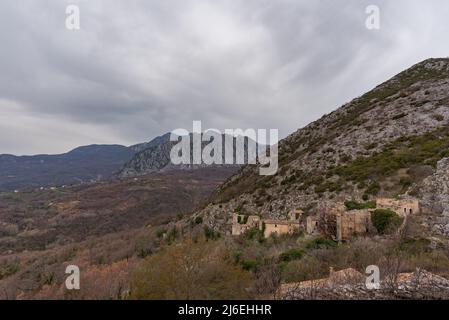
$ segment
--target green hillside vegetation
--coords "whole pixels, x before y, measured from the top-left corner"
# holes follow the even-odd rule
[[[287,190],[294,187],[300,190],[307,190],[311,188],[318,194],[326,192],[333,192],[340,193],[348,187],[348,183],[353,183],[366,190],[364,200],[368,200],[368,195],[376,195],[382,188],[381,181],[395,174],[399,169],[408,169],[414,166],[426,165],[435,167],[438,161],[449,156],[449,127],[443,127],[437,130],[425,134],[399,138],[385,147],[383,151],[367,156],[361,156],[354,160],[331,168],[327,172],[317,171],[312,173],[297,170],[281,181],[281,185]],[[268,195],[262,190],[273,185],[274,177],[266,177],[250,176],[253,185],[260,190],[259,202],[268,201]],[[225,201],[242,192],[242,189],[249,188],[246,184],[239,185],[237,181],[227,187],[227,192],[232,192],[221,200]],[[401,177],[399,183],[404,189],[416,182],[413,176]],[[232,185],[240,187],[233,190]]]
[[[382,152],[369,157],[361,157],[350,163],[333,169],[334,173],[348,181],[363,182],[368,179],[372,179],[384,177],[402,168],[408,168],[414,165],[430,165],[435,166],[438,161],[449,155],[449,129],[446,127],[439,130],[419,136],[405,137],[399,139],[391,144]]]
[[[367,157],[360,157],[349,163],[332,168],[326,175],[326,177],[339,176],[338,183],[327,179],[322,175],[306,178],[299,188],[306,189],[315,184],[315,190],[332,192],[341,190],[346,187],[348,182],[356,183],[365,188],[366,194],[376,194],[380,191],[381,187],[379,182],[395,173],[401,169],[408,169],[414,166],[421,165],[428,165],[435,167],[438,161],[445,157],[449,156],[449,128],[445,127],[440,129],[426,134],[409,137],[403,137],[388,145],[385,150]],[[404,177],[400,183],[405,186],[409,186],[414,182],[413,177]]]
[[[371,201],[364,203],[360,203],[356,201],[350,200],[352,201],[347,201],[346,200],[345,205],[348,211],[354,210],[371,209],[377,208],[376,207],[376,203],[375,201]]]

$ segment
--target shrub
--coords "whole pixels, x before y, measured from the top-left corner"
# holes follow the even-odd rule
[[[320,261],[315,257],[307,255],[303,259],[299,260],[295,260],[288,263],[282,270],[282,277],[285,282],[295,282],[316,279],[324,277],[328,275],[328,268],[327,264]]]
[[[293,248],[282,253],[279,258],[281,260],[279,261],[287,262],[295,260],[298,260],[302,258],[304,254],[304,251],[300,249],[296,248]]]
[[[375,201],[371,201],[364,203],[360,203],[356,201],[352,200],[351,201],[347,201],[346,200],[345,205],[348,210],[353,210],[370,209],[376,208],[376,203]]]
[[[371,183],[366,190],[366,193],[369,194],[374,195],[378,194],[381,188],[379,183],[376,181],[375,181]]]
[[[337,247],[338,244],[334,241],[326,238],[320,237],[318,237],[306,243],[305,247],[307,250],[322,249],[333,248]]]
[[[3,225],[0,225],[0,238],[3,237],[14,236],[18,234],[19,232],[19,228],[17,225],[13,224],[4,223]]]
[[[343,189],[343,182],[339,180],[339,181],[334,182],[332,181],[325,181],[321,184],[316,186],[315,188],[315,192],[318,193],[323,193],[327,191],[332,192],[341,192]]]
[[[167,231],[166,229],[159,229],[156,233],[156,234],[158,238],[162,238]]]
[[[406,113],[402,113],[397,115],[396,115],[392,117],[392,120],[397,120],[402,118],[408,115]]]
[[[295,182],[297,178],[295,174],[294,174],[290,176],[285,178],[281,183],[281,185],[287,185],[291,184]]]
[[[380,234],[384,234],[389,230],[387,229],[393,228],[397,226],[399,226],[402,221],[402,218],[393,211],[389,209],[376,209],[371,216],[371,220],[373,225]]]
[[[367,151],[368,150],[371,150],[377,147],[379,145],[377,144],[379,143],[376,142],[372,143],[366,146]]]
[[[243,270],[247,271],[251,271],[256,272],[260,266],[260,262],[259,262],[256,260],[245,260],[241,262],[241,263]]]
[[[202,241],[194,242],[189,240],[181,243],[179,245],[166,247],[161,251],[149,257],[142,262],[132,277],[130,299],[181,300],[187,299],[198,300],[223,299],[247,299],[251,298],[250,294],[247,289],[252,284],[251,275],[234,262],[229,251],[222,242],[212,242]]]
[[[264,234],[263,230],[259,230],[258,228],[252,228],[248,230],[247,230],[244,235],[244,238],[248,240],[253,240],[255,239],[259,241],[259,242],[263,242],[264,238]]]
[[[211,228],[207,226],[204,226],[204,236],[209,240],[215,240],[221,237],[220,233]]]
[[[196,217],[194,221],[195,223],[195,224],[199,225],[199,224],[203,223],[203,218],[201,216],[197,216],[199,217]]]
[[[176,240],[178,236],[178,231],[176,227],[173,227],[167,234],[167,241],[170,243]]]
[[[9,262],[5,262],[0,265],[0,280],[7,277],[12,275],[16,273],[19,269],[19,264],[15,262],[7,263]]]
[[[428,239],[421,237],[417,238],[407,238],[403,240],[399,246],[399,250],[415,255],[429,251],[429,247],[431,243],[432,242]]]
[[[406,189],[410,187],[413,183],[413,179],[410,177],[403,177],[400,179],[400,183],[403,189]]]
[[[241,203],[240,203],[236,209],[235,211],[238,213],[242,213],[244,211],[244,207],[246,203],[245,201]]]
[[[141,236],[140,236],[136,239],[134,251],[139,258],[144,258],[152,254],[152,251],[151,244],[150,240],[145,237]],[[75,250],[71,250],[64,261],[74,259],[72,258],[76,256],[76,252]]]
[[[440,122],[443,121],[444,121],[444,116],[439,114],[435,114],[431,117],[434,119]]]

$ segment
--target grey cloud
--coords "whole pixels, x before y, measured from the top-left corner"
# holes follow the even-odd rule
[[[434,56],[448,56],[449,48],[447,41],[449,3],[443,0],[419,1],[324,0],[320,1],[292,0],[192,0],[136,1],[114,0],[39,0],[1,0],[0,6],[0,153],[41,153],[62,152],[81,144],[98,143],[136,143],[179,127],[190,128],[193,120],[202,120],[205,127],[230,128],[279,128],[281,136],[285,136],[420,60]],[[378,32],[365,29],[365,7],[374,2],[381,8],[382,28]],[[81,30],[75,32],[64,29],[66,4],[79,4],[81,11]]]

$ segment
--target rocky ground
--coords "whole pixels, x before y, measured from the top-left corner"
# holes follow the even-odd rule
[[[379,289],[368,289],[365,283],[328,284],[324,286],[314,286],[313,284],[307,287],[292,287],[288,290],[281,292],[278,298],[288,300],[316,299],[321,300],[393,300],[409,299],[430,300],[449,299],[449,280],[432,274],[424,270],[418,270],[412,273],[398,275],[397,279],[386,279],[381,281]]]

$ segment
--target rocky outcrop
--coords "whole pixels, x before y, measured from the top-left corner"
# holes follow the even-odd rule
[[[436,170],[434,174],[426,178],[423,182],[421,190],[422,196],[422,205],[428,209],[433,212],[440,213],[445,216],[449,216],[449,158],[444,158],[438,162]]]
[[[155,147],[164,143],[170,140],[170,133],[166,133],[166,134],[157,137],[148,142],[137,144],[129,147],[135,152],[136,153],[137,153],[153,147]]]
[[[209,165],[204,163],[198,164],[173,164],[170,158],[171,149],[179,142],[170,141],[170,134],[160,137],[157,144],[146,148],[135,154],[133,158],[126,163],[117,175],[122,178],[133,177],[161,171],[180,170],[185,170],[220,167],[235,168],[236,170],[241,166],[238,164],[232,164],[228,165],[220,164],[215,164]],[[248,142],[248,138],[245,138],[243,151],[245,160],[244,163],[248,163],[248,151],[250,144]],[[237,139],[233,138],[231,140],[234,157],[234,163],[236,163],[236,153],[242,151],[237,149]],[[222,159],[221,163],[225,163],[226,136],[222,134]],[[190,163],[193,163],[193,139],[191,134],[190,145]],[[202,141],[202,152],[209,143]],[[257,144],[254,143],[250,145],[257,147]]]
[[[118,174],[122,178],[132,177],[146,174],[159,171],[169,165],[170,161],[170,151],[173,145],[173,143],[169,141],[166,141],[160,144],[143,150],[135,154],[133,158],[127,162]]]

